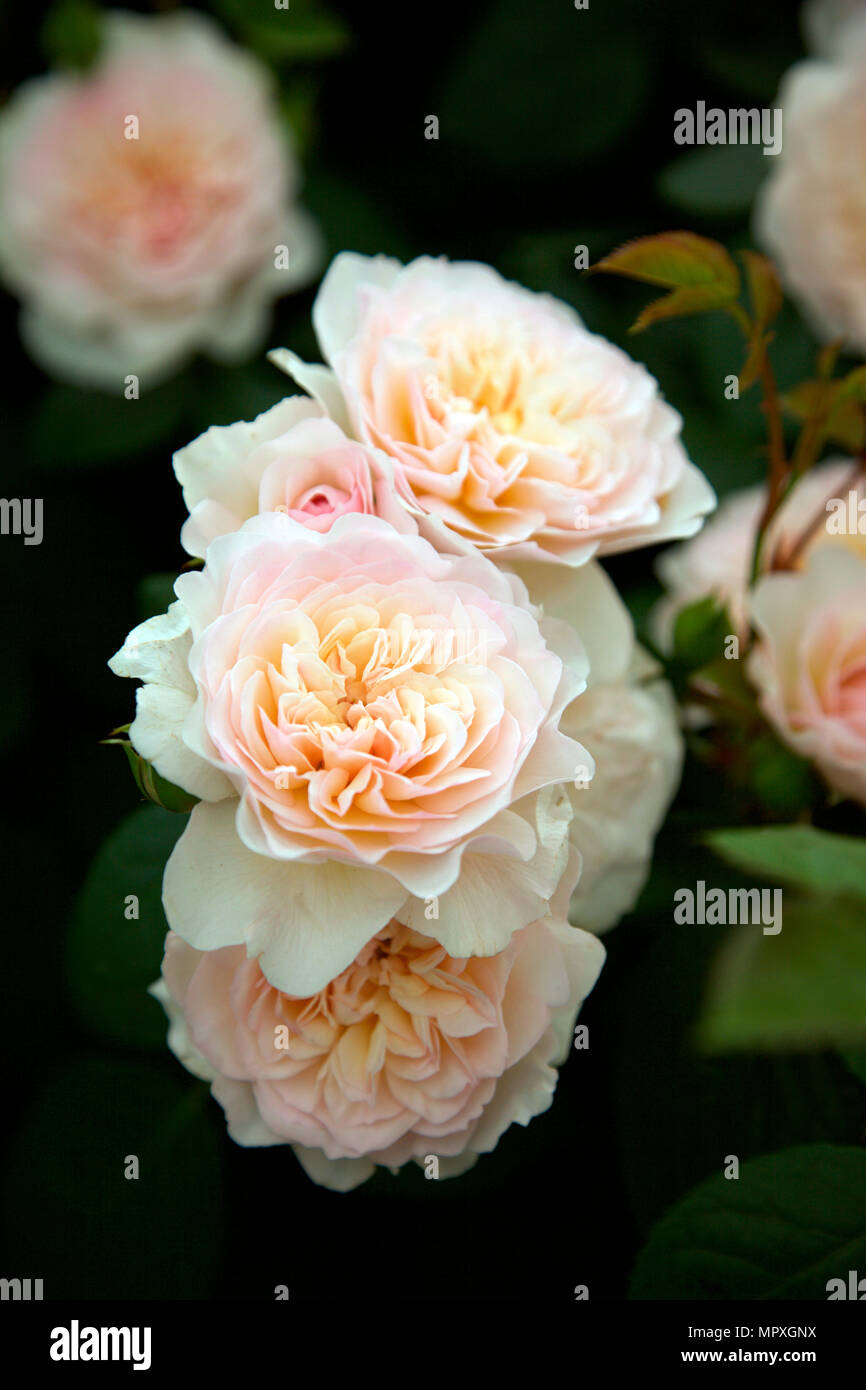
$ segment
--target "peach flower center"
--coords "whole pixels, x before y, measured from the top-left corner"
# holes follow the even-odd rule
[[[330,586],[296,604],[288,596],[267,604],[247,628],[234,661],[208,702],[206,717],[214,743],[227,761],[241,767],[264,820],[306,837],[324,828],[342,834],[363,831],[373,852],[380,837],[417,832],[419,818],[449,822],[511,775],[522,744],[518,727],[505,708],[502,680],[484,659],[505,641],[484,614],[459,604],[451,618],[436,610],[435,586],[427,583],[417,590],[410,580],[401,595],[366,584],[349,596]],[[523,673],[508,662],[508,680],[519,696],[521,710],[538,715],[537,697],[530,696]]]
[[[110,139],[100,130],[89,132],[89,138],[79,157],[79,174],[71,187],[70,202],[74,216],[94,233],[108,239],[134,236],[137,248],[151,260],[171,256],[181,244],[198,235],[233,202],[235,195],[216,158],[205,158],[183,129],[164,129],[146,139],[121,139],[115,130]]]
[[[524,441],[545,445],[556,444],[570,452],[577,443],[574,428],[593,407],[592,399],[582,394],[578,395],[557,369],[557,357],[529,333],[520,333],[508,325],[498,324],[469,331],[463,322],[453,328],[446,324],[428,332],[423,343],[429,356],[436,361],[440,390],[438,413],[436,393],[432,396],[434,414],[443,421],[447,411],[477,414],[476,433],[488,425],[504,436],[518,436]]]
[[[500,961],[493,963],[481,958],[454,959],[435,941],[393,921],[363,948],[353,963],[320,992],[308,998],[295,998],[274,988],[260,972],[246,1009],[248,1021],[256,1024],[266,1056],[276,1053],[281,1077],[311,1072],[319,1101],[339,1115],[349,1103],[381,1103],[380,1088],[407,1101],[413,1085],[439,1076],[439,1102],[459,1098],[479,1074],[494,1075],[504,1064],[507,1043],[501,1012],[501,996],[507,976]]]

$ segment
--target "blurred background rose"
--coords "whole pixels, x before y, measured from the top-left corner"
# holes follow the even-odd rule
[[[81,74],[53,73],[24,84],[6,105],[0,127],[0,274],[24,302],[20,331],[27,348],[48,373],[120,392],[131,373],[149,388],[197,350],[233,362],[263,347],[273,298],[312,279],[321,256],[320,238],[313,220],[296,206],[298,173],[287,130],[280,127],[269,69],[228,41],[204,15],[185,11],[149,18],[112,10],[97,20],[98,51],[94,63]]]

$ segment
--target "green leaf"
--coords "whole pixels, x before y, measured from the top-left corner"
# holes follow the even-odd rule
[[[218,0],[218,8],[226,23],[236,30],[250,47],[271,64],[316,61],[336,56],[347,47],[350,36],[346,24],[313,0],[292,0],[284,7],[277,7],[272,0]]]
[[[317,165],[310,173],[304,184],[304,204],[317,219],[329,248],[334,252],[346,244],[347,228],[351,229],[351,245],[353,250],[370,255],[384,253],[406,260],[415,254],[396,210],[358,184],[350,182],[321,165]]]
[[[859,1051],[847,1050],[843,1049],[840,1054],[847,1067],[858,1079],[866,1085],[866,1049]]]
[[[200,799],[160,775],[152,764],[143,758],[133,746],[129,738],[130,724],[115,729],[112,735],[102,741],[104,746],[121,746],[124,752],[136,783],[144,798],[168,811],[188,814]]]
[[[175,600],[174,585],[177,575],[171,572],[149,574],[141,579],[136,587],[136,607],[140,621],[164,613]]]
[[[839,444],[852,453],[858,453],[866,441],[866,426],[862,402],[857,398],[857,383],[850,386],[847,393],[843,395],[843,381],[821,379],[801,382],[782,396],[781,403],[786,413],[801,422],[815,421],[820,424],[820,442],[830,441]]]
[[[861,404],[866,403],[866,365],[854,369],[839,382],[839,400],[854,400]]]
[[[202,360],[196,363],[193,373],[195,388],[190,400],[188,418],[190,436],[196,431],[203,432],[213,425],[227,425],[240,420],[253,420],[261,413],[278,403],[291,388],[284,374],[275,369],[264,357],[255,361],[235,366],[222,365],[215,362]]]
[[[708,595],[681,609],[676,618],[673,636],[673,660],[689,671],[706,666],[723,655],[726,638],[732,633],[731,620],[725,609],[713,595]]]
[[[714,659],[704,666],[694,671],[691,680],[691,684],[702,689],[716,691],[723,695],[728,702],[750,712],[755,709],[755,696],[753,688],[747,680],[740,661],[722,656]]]
[[[827,832],[807,824],[769,827],[725,829],[710,833],[705,839],[711,848],[727,862],[747,872],[804,890],[830,894],[851,895],[866,901],[866,842],[858,838]]]
[[[440,117],[440,140],[468,152],[484,172],[536,174],[541,167],[561,166],[572,179],[574,169],[610,149],[625,136],[644,110],[650,90],[651,70],[658,35],[641,2],[620,0],[615,8],[598,4],[591,15],[576,12],[572,3],[546,5],[543,13],[529,15],[524,0],[498,0],[462,38],[440,94],[419,109],[418,136],[422,143],[422,115],[435,112]],[[630,12],[624,22],[624,4]]]
[[[759,99],[759,104],[771,106],[779,90],[780,82],[787,68],[800,58],[795,26],[790,26],[790,34],[779,32],[780,25],[761,42],[757,35],[750,35],[750,43],[731,42],[733,35],[724,11],[719,11],[717,31],[702,23],[698,31],[698,57],[708,72],[716,79],[738,91]],[[770,164],[773,157],[762,156]],[[708,11],[703,18],[711,18]]]
[[[200,799],[162,777],[153,766],[138,754],[130,742],[124,741],[123,746],[137,785],[147,800],[164,809],[176,813],[189,813]]]
[[[758,333],[763,333],[776,319],[781,311],[784,302],[782,288],[774,266],[767,256],[747,249],[739,253],[746,267],[746,275],[755,328]]]
[[[293,150],[302,162],[307,159],[313,146],[317,128],[317,87],[314,80],[307,74],[296,76],[290,87],[281,89],[279,96],[279,108],[289,134]]]
[[[658,1222],[637,1259],[629,1292],[630,1299],[679,1300],[713,1300],[826,1299],[829,1279],[847,1279],[848,1270],[866,1267],[866,1230],[862,1219],[866,1204],[866,1150],[822,1144],[791,1149],[743,1162],[737,1179],[726,1179],[720,1172],[686,1195]]]
[[[144,806],[131,813],[102,845],[88,872],[74,912],[67,952],[67,980],[71,1002],[82,1022],[97,1035],[117,1043],[161,1050],[165,1044],[165,1019],[160,1006],[146,991],[159,976],[167,925],[161,903],[162,875],[168,858],[186,823],[182,818],[155,806]],[[138,918],[126,918],[128,898],[138,899]]]
[[[774,935],[765,935],[761,924],[736,926],[719,954],[708,984],[706,1003],[698,1032],[699,1043],[708,1049],[722,1051],[739,1048],[819,1048],[831,1046],[860,1046],[866,1044],[866,911],[862,902],[832,897],[793,899],[781,894],[781,931]]]
[[[88,1055],[64,1062],[45,1083],[13,1144],[3,1187],[4,1256],[13,1271],[44,1278],[44,1299],[204,1299],[210,1295],[225,1222],[221,1198],[221,1121],[209,1102],[207,1085],[188,1076],[170,1055],[158,1063],[144,1058]],[[125,1178],[129,1155],[139,1158],[139,1177]]]
[[[767,171],[767,163],[760,146],[744,145],[719,145],[695,150],[676,159],[662,169],[658,177],[658,191],[661,197],[672,206],[690,213],[710,217],[721,215],[734,216],[745,212],[750,208],[759,185]]]
[[[86,69],[94,63],[101,45],[100,12],[98,7],[84,0],[59,0],[49,10],[43,22],[40,33],[41,45],[50,66]]]
[[[749,782],[764,807],[779,819],[789,819],[812,807],[820,794],[820,786],[811,763],[792,752],[772,732],[764,736],[751,739],[748,748],[748,762]]]
[[[181,423],[184,406],[183,378],[179,378],[149,391],[143,390],[139,400],[66,386],[47,387],[33,412],[28,445],[33,463],[44,470],[58,470],[123,461],[138,453],[142,453],[168,439]]]
[[[631,918],[627,929],[610,936],[603,999],[598,999],[598,1043],[613,1065],[613,1099],[621,1169],[634,1217],[644,1232],[672,1202],[719,1167],[732,1142],[742,1162],[780,1148],[811,1143],[858,1144],[863,1131],[863,1101],[859,1084],[834,1052],[797,1054],[788,1052],[707,1054],[695,1047],[695,1025],[709,967],[729,928],[722,926],[680,926],[673,923],[673,894],[682,884],[700,879],[726,890],[738,884],[733,873],[690,837],[697,811],[692,806],[671,816],[657,844],[644,918]]]

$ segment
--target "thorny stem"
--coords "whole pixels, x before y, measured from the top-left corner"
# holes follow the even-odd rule
[[[784,497],[790,469],[786,456],[783,425],[775,376],[764,340],[761,350],[758,374],[762,385],[762,406],[767,423],[770,469],[766,502],[757,533],[752,563],[751,582],[754,583],[760,570],[764,538],[768,526]],[[742,330],[748,345],[760,329],[740,303],[734,303],[726,307]]]
[[[762,352],[760,367],[760,376],[763,393],[763,407],[768,426],[770,470],[767,495],[757,534],[752,562],[751,583],[755,582],[760,572],[764,542],[767,529],[784,497],[789,473],[789,465],[786,458],[784,436],[775,375],[765,346]]]

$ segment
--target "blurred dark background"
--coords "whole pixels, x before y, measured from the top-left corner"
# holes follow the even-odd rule
[[[608,939],[609,963],[584,1013],[592,1045],[566,1062],[553,1108],[525,1130],[515,1128],[465,1179],[436,1183],[385,1174],[346,1197],[313,1187],[288,1150],[242,1151],[226,1139],[220,1110],[165,1049],[162,1010],[142,993],[160,962],[159,869],[184,818],[145,808],[118,831],[139,800],[121,752],[98,742],[133,713],[133,687],[112,677],[105,664],[133,624],[165,604],[166,579],[185,562],[177,537],[184,513],[170,454],[209,425],[253,416],[286,393],[286,380],[262,359],[229,371],[200,360],[136,405],[49,382],[17,346],[15,299],[2,295],[2,494],[45,499],[42,546],[0,538],[0,737],[4,759],[2,1041],[6,1157],[3,1171],[1,1275],[44,1278],[46,1297],[272,1298],[277,1283],[299,1298],[571,1299],[578,1283],[595,1299],[624,1299],[634,1254],[664,1206],[736,1153],[742,1158],[810,1140],[854,1141],[859,1130],[851,1078],[833,1057],[707,1061],[694,1054],[690,1036],[714,932],[688,938],[669,930],[671,893],[687,853],[689,882],[702,870],[680,836],[689,813],[688,786],[660,846],[658,873],[635,915]],[[480,260],[576,306],[589,325],[647,361],[685,420],[690,453],[720,491],[762,476],[760,414],[754,393],[735,404],[723,398],[724,376],[741,365],[736,332],[713,318],[668,325],[631,339],[625,330],[648,295],[641,288],[574,270],[574,247],[585,243],[594,262],[628,237],[685,225],[737,247],[749,244],[749,205],[768,159],[752,148],[683,151],[673,143],[673,112],[682,105],[772,105],[780,74],[802,54],[797,5],[736,0],[592,0],[584,12],[561,0],[386,7],[328,2],[351,38],[333,57],[279,62],[276,71],[303,148],[305,202],[322,223],[330,256],[343,249]],[[0,93],[47,66],[39,29],[48,6],[2,7]],[[270,343],[317,357],[309,318],[316,287],[279,303]],[[638,552],[610,566],[640,622],[654,593],[649,552]],[[776,364],[782,380],[806,373],[814,345],[789,311]],[[91,862],[107,834],[117,834],[77,911],[75,905]],[[123,920],[123,896],[141,895],[141,920]],[[123,1179],[126,1154],[142,1161],[138,1182]],[[439,117],[439,141],[424,139],[426,116]]]

